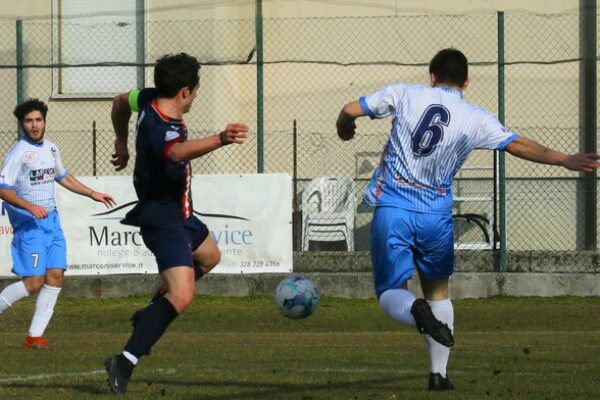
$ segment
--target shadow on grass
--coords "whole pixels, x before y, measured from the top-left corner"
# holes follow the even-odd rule
[[[388,390],[394,392],[414,392],[414,387],[409,389],[401,383],[422,379],[425,385],[425,375],[417,375],[413,376],[403,375],[402,378],[394,377],[354,380],[352,382],[346,381],[320,383],[294,384],[286,382],[275,383],[263,382],[233,381],[224,381],[214,382],[209,379],[205,380],[191,381],[173,379],[169,380],[160,379],[145,382],[149,386],[156,386],[195,387],[199,386],[217,388],[230,388],[230,392],[222,395],[214,394],[199,394],[192,398],[201,398],[205,400],[246,399],[281,399],[296,398],[307,400],[313,399],[309,393],[313,392],[318,393],[315,398],[323,398],[324,392],[333,395],[336,390],[342,390],[347,393],[342,396],[350,399],[355,398],[349,393],[364,393],[370,390],[379,393],[383,390]],[[161,388],[162,395],[168,395],[167,389]],[[132,381],[131,385],[140,384]]]
[[[7,383],[0,385],[3,388],[22,389],[28,393],[34,392],[38,390],[45,392],[51,392],[54,390],[60,390],[60,389],[76,391],[85,394],[99,396],[109,394],[109,389],[108,384],[105,379],[97,384],[93,383],[88,383],[84,384],[80,383],[71,383],[73,384],[56,382],[51,383],[49,382],[45,382],[37,384],[33,384],[30,382],[21,382]],[[51,398],[58,398],[61,396],[57,395]],[[35,399],[39,397],[31,397]]]

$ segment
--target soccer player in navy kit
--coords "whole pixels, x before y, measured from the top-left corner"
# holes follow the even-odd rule
[[[7,203],[8,216],[14,231],[11,249],[13,264],[12,272],[23,279],[6,287],[0,294],[0,315],[20,299],[38,293],[33,318],[27,335],[23,343],[24,348],[41,349],[48,349],[48,343],[43,334],[51,319],[56,302],[64,284],[64,272],[67,267],[65,238],[61,227],[55,199],[55,182],[73,192],[103,203],[109,208],[116,204],[110,195],[94,191],[69,174],[62,162],[59,149],[54,143],[45,138],[46,118],[48,109],[45,103],[37,99],[30,99],[16,106],[14,113],[24,131],[24,137],[8,152],[0,177],[0,198]]]
[[[142,356],[149,353],[152,346],[158,341],[172,321],[189,306],[194,297],[196,280],[219,264],[221,253],[204,223],[194,216],[191,194],[191,182],[192,174],[190,161],[229,144],[242,144],[247,137],[248,127],[240,123],[228,124],[224,131],[205,138],[188,140],[188,132],[182,116],[190,110],[198,90],[200,65],[195,58],[184,53],[175,55],[167,55],[158,60],[154,69],[155,88],[123,93],[115,98],[111,115],[116,136],[115,151],[112,162],[119,170],[126,166],[129,156],[127,147],[128,125],[132,111],[137,111],[136,156],[134,175],[134,185],[139,201],[122,222],[140,227],[140,232],[146,246],[154,253],[165,289],[164,293],[157,294],[150,305],[135,315],[134,330],[122,353],[111,357],[105,362],[110,388],[116,394],[125,394],[134,367]]]
[[[337,120],[337,134],[343,140],[351,140],[355,133],[355,119],[366,115],[373,119],[393,116],[391,132],[381,159],[365,192],[364,202],[375,207],[371,228],[370,243],[375,289],[381,308],[396,321],[417,328],[425,337],[430,360],[429,390],[447,390],[455,388],[445,373],[451,347],[454,343],[453,333],[454,313],[448,293],[448,280],[454,269],[454,254],[451,187],[454,176],[473,149],[484,149],[506,151],[520,158],[544,164],[559,165],[573,171],[589,171],[600,166],[597,155],[581,153],[569,155],[550,149],[506,129],[492,113],[462,100],[462,91],[467,88],[468,66],[466,57],[457,49],[443,49],[432,59],[429,67],[431,86],[399,83],[389,86],[344,106]],[[416,267],[425,299],[417,299],[407,288],[407,282]]]

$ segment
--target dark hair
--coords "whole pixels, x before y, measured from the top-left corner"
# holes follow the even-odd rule
[[[18,122],[22,124],[26,115],[33,111],[39,111],[42,115],[45,122],[48,109],[47,105],[42,101],[36,98],[28,99],[24,102],[21,103],[16,106],[13,112],[14,116],[18,119]]]
[[[438,83],[443,83],[454,86],[463,86],[467,80],[468,76],[468,62],[466,56],[459,50],[452,48],[448,48],[439,51],[432,59],[429,66],[429,72],[434,74],[436,76]]]
[[[172,98],[183,88],[188,86],[191,91],[199,84],[199,73],[200,65],[196,58],[185,53],[180,53],[175,55],[168,54],[160,58],[157,62],[154,69],[154,81],[158,96],[164,98]]]

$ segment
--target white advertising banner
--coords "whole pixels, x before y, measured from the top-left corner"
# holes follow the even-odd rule
[[[210,273],[264,273],[292,271],[292,190],[291,177],[286,174],[253,174],[249,175],[197,175],[192,180],[194,212],[208,227],[222,254],[221,263]],[[82,182],[95,190],[111,194],[118,203],[114,209],[106,209],[102,204],[72,193],[57,184],[57,203],[63,229],[67,242],[68,275],[124,274],[129,273],[157,273],[156,262],[151,252],[145,247],[138,228],[119,223],[137,200],[130,176],[78,177]],[[0,218],[0,276],[11,276],[12,262],[10,252],[12,229],[3,203]]]

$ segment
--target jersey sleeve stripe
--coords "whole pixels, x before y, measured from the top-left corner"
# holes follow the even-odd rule
[[[65,178],[68,174],[68,171],[65,170],[65,171],[62,175],[58,176],[55,177],[55,181],[58,182]]]
[[[8,184],[0,183],[0,189],[7,189],[14,190],[14,187]]]
[[[519,137],[517,134],[513,134],[502,142],[497,146],[496,150],[500,151],[504,151],[507,145],[514,141],[515,140]]]
[[[138,100],[140,92],[140,90],[136,89],[132,89],[129,94],[128,99],[128,101],[131,111],[136,112],[138,112]]]
[[[364,113],[370,117],[371,119],[375,119],[376,117],[374,113],[370,110],[367,104],[366,100],[367,99],[363,96],[359,98],[359,103]]]

